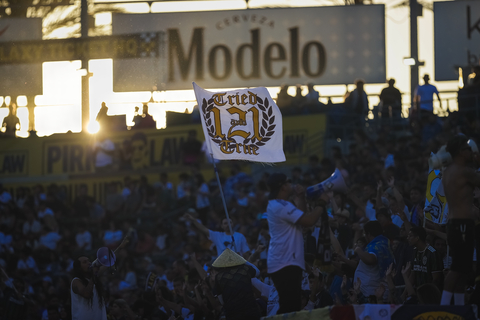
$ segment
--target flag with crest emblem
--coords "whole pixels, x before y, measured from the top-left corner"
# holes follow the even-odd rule
[[[263,87],[215,92],[207,91],[193,83],[203,129],[209,153],[216,159],[223,160],[243,160],[268,163],[282,162],[286,160],[283,148],[283,137],[282,116],[280,110],[271,97],[267,89]]]

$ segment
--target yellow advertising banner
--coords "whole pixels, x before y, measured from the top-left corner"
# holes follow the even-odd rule
[[[189,131],[195,130],[200,141],[204,139],[200,123],[187,125],[172,126],[165,129],[133,130],[121,132],[115,132],[109,135],[109,139],[115,144],[114,161],[114,170],[107,172],[95,172],[95,162],[94,145],[97,139],[95,135],[84,133],[56,134],[48,137],[33,137],[25,139],[0,139],[0,182],[9,188],[15,188],[19,186],[31,186],[37,183],[44,184],[57,183],[69,186],[73,193],[78,186],[83,183],[90,185],[89,190],[103,190],[103,184],[110,182],[122,182],[125,176],[146,175],[150,181],[156,181],[160,172],[168,172],[173,182],[177,180],[179,173],[190,170],[182,165],[181,152],[182,145],[187,139]],[[287,161],[279,164],[296,165],[313,153],[317,154],[321,158],[324,150],[312,148],[312,139],[323,139],[326,123],[326,117],[322,114],[316,114],[305,116],[283,117],[283,146]],[[213,176],[213,170],[206,161],[201,169],[205,173],[206,177]],[[130,157],[123,157],[127,152]]]

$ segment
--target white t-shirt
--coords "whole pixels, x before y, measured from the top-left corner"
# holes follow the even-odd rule
[[[209,230],[209,238],[217,248],[217,255],[220,255],[227,247],[233,251],[235,251],[232,241],[232,237],[224,232],[220,232]],[[235,244],[237,250],[236,252],[243,256],[246,252],[250,251],[245,237],[242,233],[234,232],[234,236]]]
[[[45,235],[40,237],[39,242],[40,245],[43,245],[51,250],[55,250],[57,245],[57,242],[62,238],[58,233],[54,232],[49,232],[49,233]]]
[[[196,208],[199,209],[201,209],[210,206],[210,204],[209,197],[205,195],[198,193],[197,192],[196,201]],[[200,192],[205,193],[209,193],[209,189],[207,184],[205,183],[204,183],[200,186],[199,191]]]
[[[380,269],[378,264],[373,265],[369,265],[365,264],[362,260],[360,260],[354,275],[354,279],[360,278],[361,282],[360,290],[365,297],[367,297],[371,295],[375,295],[375,292],[379,285],[381,280],[380,273]],[[368,253],[374,254],[372,251]]]
[[[375,211],[373,203],[369,200],[368,199],[365,210],[366,214],[366,218],[370,221],[375,221],[376,219],[376,211]]]
[[[0,253],[4,252],[3,251],[6,246],[6,250],[12,253],[13,253],[13,249],[11,246],[12,241],[13,239],[12,235],[7,235],[2,232],[0,232]]]
[[[86,243],[86,246],[82,249],[87,250],[91,250],[92,246],[92,237],[89,231],[86,230],[85,232],[80,234],[81,233],[76,234],[76,242],[78,247],[83,247]]]
[[[177,187],[177,199],[181,199],[185,197],[189,196],[187,189],[188,188],[188,184],[185,182],[181,182]]]
[[[161,250],[162,250],[166,249],[167,243],[168,234],[165,234],[157,236],[156,243],[157,248]]]
[[[302,290],[310,291],[309,278],[309,273],[308,273],[305,271],[303,271],[302,274],[303,279],[302,280],[302,286],[301,284]]]
[[[47,215],[49,215],[54,216],[54,212],[49,208],[47,207],[45,210],[41,211],[38,212],[38,218],[42,219],[43,218]]]
[[[39,233],[41,230],[41,225],[39,221],[37,220],[35,220],[31,223],[27,222],[29,221],[24,222],[23,227],[23,234],[26,235],[29,233]]]
[[[39,270],[33,257],[29,256],[26,260],[19,259],[17,263],[17,269],[22,270],[24,270],[33,269],[33,270],[37,275],[39,272]]]
[[[252,284],[256,289],[260,291],[261,295],[262,296],[268,299],[267,302],[267,316],[275,316],[279,308],[279,299],[278,292],[275,287],[276,286],[266,284],[255,278],[251,279]]]
[[[130,287],[136,287],[137,283],[137,280],[135,272],[131,271],[126,274],[125,279],[124,281],[129,284]]]
[[[113,142],[108,139],[106,139],[102,141],[98,141],[95,143],[95,147],[99,149],[98,150],[96,154],[95,166],[98,168],[113,164],[113,157],[105,152],[106,151],[110,152],[115,150],[115,146]]]
[[[110,245],[122,240],[123,234],[124,233],[120,230],[115,231],[108,230],[106,230],[103,238],[105,246],[106,245]]]
[[[289,202],[284,200],[275,199],[269,201],[267,209],[267,218],[269,227],[269,231],[271,239],[269,245],[267,265],[268,267],[268,273],[273,273],[287,266],[298,266],[305,270],[304,251],[304,244],[302,230],[301,226],[295,223],[301,218],[304,213]]]
[[[88,303],[88,300],[79,295],[74,293],[71,285],[71,306],[72,320],[83,320],[87,319],[92,320],[107,320],[105,304],[103,304],[101,308],[98,302],[98,297],[96,289],[94,284],[93,291],[93,297],[91,307]],[[72,283],[75,279],[79,278],[73,278]]]

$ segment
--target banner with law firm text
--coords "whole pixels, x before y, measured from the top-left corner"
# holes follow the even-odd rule
[[[216,93],[205,90],[193,83],[195,93],[200,111],[200,116],[209,153],[216,159],[223,160],[244,160],[270,163],[286,161],[283,149],[283,135],[282,116],[278,107],[270,96],[266,88],[256,88],[216,92]]]

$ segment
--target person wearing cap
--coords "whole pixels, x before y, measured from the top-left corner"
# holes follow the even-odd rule
[[[234,232],[233,238],[235,243],[233,243],[227,218],[222,220],[222,225],[223,232],[209,230],[203,224],[193,217],[190,213],[186,213],[183,217],[188,221],[192,223],[198,230],[204,234],[213,242],[217,249],[217,255],[219,255],[227,248],[234,250],[238,253],[243,256],[250,251],[245,237],[242,233]],[[230,218],[230,224],[232,221]]]
[[[256,277],[259,271],[254,268],[252,264],[248,263],[245,259],[228,248],[226,248],[218,258],[213,262],[212,267],[216,270],[215,281],[215,290],[221,297],[226,318],[228,320],[260,319],[261,313],[255,299],[252,283],[251,279]]]
[[[269,245],[267,264],[268,271],[278,292],[280,307],[277,314],[301,310],[302,272],[305,268],[304,253],[304,245],[302,227],[311,227],[317,222],[324,210],[324,206],[329,199],[325,193],[315,202],[319,205],[307,212],[305,189],[299,185],[293,186],[283,173],[274,173],[269,178],[268,183],[270,190],[270,198],[267,209],[267,217],[271,239]],[[295,203],[289,201],[293,195]]]

